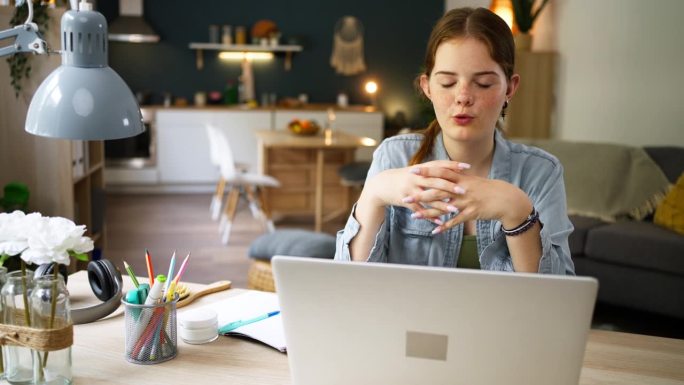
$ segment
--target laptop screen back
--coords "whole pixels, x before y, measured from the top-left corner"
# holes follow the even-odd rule
[[[440,384],[577,385],[598,286],[593,278],[567,277],[366,263],[350,263],[304,258],[275,257],[272,262],[284,325],[291,371],[294,385],[345,384]]]

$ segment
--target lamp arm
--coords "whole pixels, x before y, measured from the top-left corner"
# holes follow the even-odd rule
[[[22,52],[31,52],[37,54],[46,54],[48,50],[47,44],[45,41],[36,24],[32,22],[16,26],[10,29],[0,31],[0,41],[14,37],[16,39],[9,45],[4,47],[0,47],[0,57]]]

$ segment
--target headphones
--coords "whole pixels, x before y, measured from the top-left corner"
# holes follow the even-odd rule
[[[106,259],[89,261],[87,268],[89,282],[95,296],[103,302],[99,304],[88,307],[71,309],[71,317],[74,324],[83,324],[93,322],[110,314],[118,308],[121,302],[123,285],[120,271],[114,266],[112,262]],[[52,263],[39,265],[34,274],[35,278],[47,275],[53,274],[54,269]],[[63,277],[66,285],[67,279],[66,266],[60,265],[59,272]]]

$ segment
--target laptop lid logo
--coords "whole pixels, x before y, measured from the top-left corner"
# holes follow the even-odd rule
[[[406,357],[420,358],[427,359],[445,361],[447,360],[448,336],[444,335],[427,333],[412,331],[406,331]]]

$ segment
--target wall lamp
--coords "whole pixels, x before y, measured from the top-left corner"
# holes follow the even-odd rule
[[[116,139],[138,135],[144,131],[140,109],[131,91],[121,77],[108,66],[107,22],[103,15],[93,10],[92,5],[85,0],[71,0],[71,10],[65,12],[61,20],[61,52],[62,64],[49,75],[39,86],[30,103],[26,119],[25,130],[34,135],[56,138],[79,140],[97,140]],[[46,54],[51,53],[36,24],[32,22],[33,12],[32,0],[19,0],[16,5],[21,6],[25,2],[29,8],[28,18],[25,23],[8,30],[0,31],[0,40],[16,38],[9,46],[0,48],[0,56],[23,53]]]

